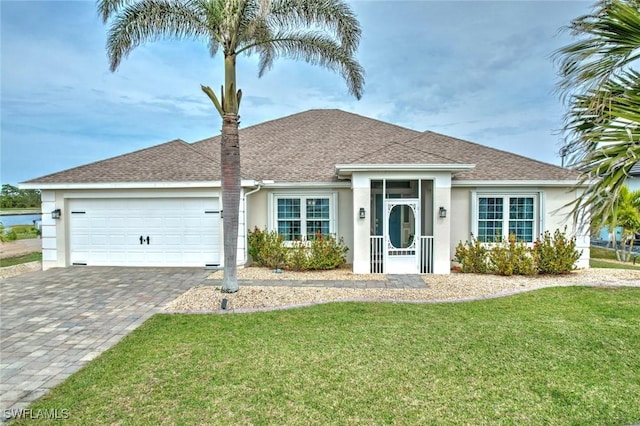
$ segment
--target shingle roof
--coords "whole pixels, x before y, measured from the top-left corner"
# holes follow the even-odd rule
[[[45,176],[30,181],[26,183],[104,183],[127,182],[176,182],[211,181],[220,179],[220,166],[218,161],[195,149],[192,145],[180,140],[175,140],[166,143],[119,156],[85,165]]]
[[[423,150],[434,153],[443,158],[465,164],[476,164],[473,169],[458,173],[454,176],[455,180],[572,180],[578,179],[578,174],[574,171],[545,163],[530,158],[444,135],[427,131],[419,136],[402,144],[417,152]],[[448,163],[443,159],[442,163]]]
[[[420,132],[340,110],[312,110],[240,129],[241,168],[243,179],[270,180],[277,182],[332,182],[337,180],[335,164],[477,164],[474,169],[456,174],[456,180],[572,180],[578,178],[575,172],[514,154],[432,132]],[[35,179],[27,183],[152,182],[210,181],[219,180],[220,135],[191,144],[178,140],[117,157]]]
[[[415,137],[419,132],[376,120],[339,110],[311,110],[253,126],[240,130],[241,169],[244,177],[256,179],[267,179],[279,182],[329,182],[336,181],[335,164],[351,162],[370,153],[384,148],[393,142]],[[220,135],[195,143],[195,147],[211,154],[219,152]]]

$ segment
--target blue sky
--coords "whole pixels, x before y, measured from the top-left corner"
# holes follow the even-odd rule
[[[367,73],[363,100],[357,101],[349,95],[341,78],[324,69],[290,61],[279,61],[261,80],[257,76],[257,58],[245,56],[239,60],[238,84],[244,93],[241,110],[241,127],[311,109],[338,108],[417,130],[435,131],[559,165],[563,107],[553,89],[558,77],[549,55],[572,39],[558,29],[574,18],[589,11],[593,1],[424,1],[357,1],[352,3],[364,30],[358,56]],[[129,56],[115,73],[110,73],[104,47],[107,29],[98,18],[94,1],[24,1],[0,0],[1,182],[10,184],[180,138],[190,143],[219,133],[220,119],[207,97],[200,90],[200,83],[219,88],[222,81],[222,57],[210,57],[204,44],[184,41],[159,42],[140,47]]]

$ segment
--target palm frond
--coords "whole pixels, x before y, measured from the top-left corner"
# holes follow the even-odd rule
[[[128,55],[134,48],[147,42],[162,39],[202,39],[210,41],[211,34],[205,22],[202,18],[202,10],[198,7],[200,2],[196,1],[162,0],[142,0],[121,10],[115,18],[110,28],[107,40],[107,51],[110,62],[110,67],[113,72],[119,65],[122,59]]]
[[[349,53],[342,49],[340,44],[322,32],[296,31],[290,31],[285,33],[275,34],[272,39],[259,45],[248,46],[241,50],[255,49],[259,51],[261,64],[269,64],[279,57],[284,57],[295,60],[302,60],[310,64],[324,67],[340,74],[347,84],[348,89],[357,99],[361,98],[364,85],[364,71],[360,64]],[[260,47],[268,45],[266,49]],[[262,57],[269,54],[268,58]]]
[[[335,35],[340,42],[341,47],[349,54],[355,53],[359,44],[361,33],[360,25],[355,15],[347,3],[342,0],[273,0],[270,4],[270,11],[269,16],[271,26],[283,31],[304,28],[327,30]]]
[[[127,6],[133,4],[136,0],[97,0],[97,9],[103,23],[107,23],[109,18],[118,13],[122,9]]]
[[[574,204],[574,215],[585,209],[601,222],[605,222],[614,207],[613,203],[624,185],[631,169],[640,159],[640,73],[630,70],[614,80],[609,81],[600,88],[590,90],[585,95],[574,96],[574,107],[568,114],[569,120],[566,126],[572,138],[567,145],[575,147],[571,166],[584,173],[581,184],[589,184],[581,201]],[[590,96],[601,97],[601,92],[607,92],[608,102],[597,110],[593,110]]]
[[[553,56],[555,61],[559,67],[560,74],[562,79],[559,84],[559,90],[565,93],[581,87],[592,88],[615,76],[640,57],[640,0],[601,0],[596,5],[594,12],[576,19],[565,29],[581,39],[556,51]]]

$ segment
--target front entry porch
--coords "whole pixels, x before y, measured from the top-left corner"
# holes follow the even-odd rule
[[[338,178],[351,180],[353,225],[353,273],[361,274],[450,274],[453,248],[451,244],[451,222],[447,212],[451,209],[452,195],[452,177],[454,173],[471,169],[474,165],[462,164],[377,164],[336,164]]]
[[[434,245],[433,228],[433,180],[398,180],[384,179],[371,181],[371,205],[370,209],[372,213],[370,235],[370,273],[391,274],[430,274],[434,272],[434,264],[433,249]]]

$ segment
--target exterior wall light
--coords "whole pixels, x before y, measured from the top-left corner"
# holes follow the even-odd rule
[[[359,210],[359,218],[361,219],[365,219],[366,215],[365,208],[361,207]]]
[[[54,219],[60,219],[61,217],[61,211],[60,209],[56,209],[51,212],[51,218]]]
[[[440,207],[439,210],[439,217],[442,218],[446,218],[447,216],[447,209],[444,207]]]

